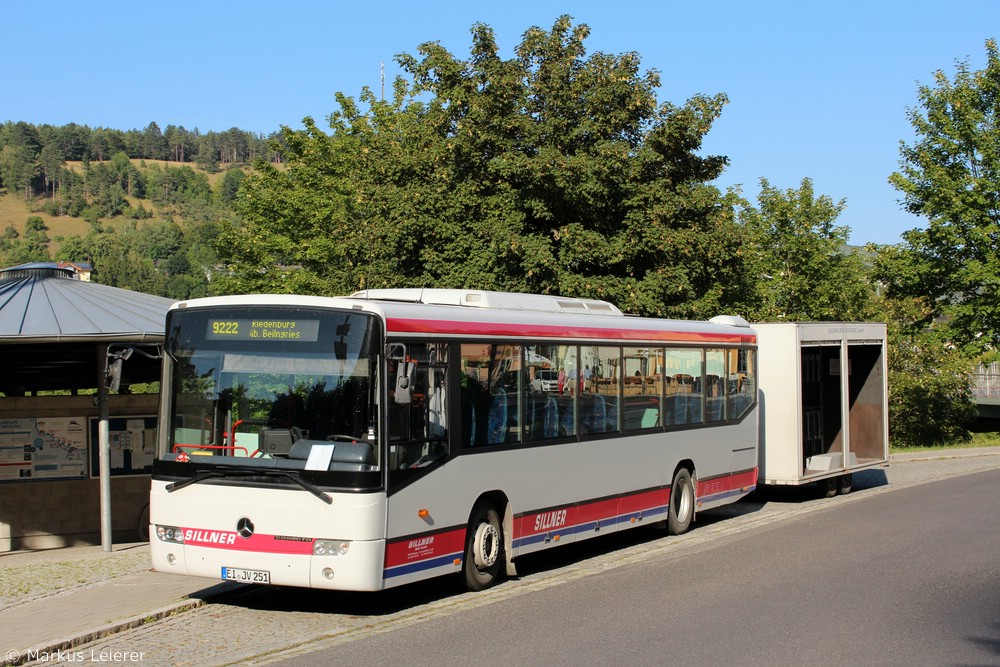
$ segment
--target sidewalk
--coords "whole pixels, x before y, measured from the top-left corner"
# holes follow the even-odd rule
[[[0,554],[0,665],[15,665],[69,652],[75,646],[205,604],[208,600],[240,590],[241,585],[151,571],[148,543],[115,546],[110,553],[97,546]]]
[[[154,572],[151,568],[148,543],[118,544],[107,554],[98,546],[74,547],[43,551],[0,553],[0,665],[16,665],[40,659],[44,662],[59,661],[59,655],[71,657],[73,648],[97,639],[203,605],[212,600],[244,590],[247,585]],[[889,466],[910,462],[999,455],[1000,446],[897,454],[890,457]]]
[[[909,452],[890,454],[889,461],[890,466],[895,462],[918,461],[984,456],[1000,454],[1000,446],[994,446],[990,447],[960,448],[927,451]]]

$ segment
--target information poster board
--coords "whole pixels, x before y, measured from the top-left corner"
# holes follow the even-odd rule
[[[86,462],[87,446],[85,426],[87,418],[82,417],[59,417],[0,419],[0,481],[14,481],[18,480],[82,478],[86,477]]]
[[[157,421],[156,416],[131,416],[109,418],[110,464],[111,475],[124,475],[151,474],[154,456]],[[99,448],[99,418],[90,418],[91,452],[91,476],[96,478],[100,476]]]

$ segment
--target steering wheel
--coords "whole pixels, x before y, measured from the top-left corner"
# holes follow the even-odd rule
[[[326,441],[339,441],[358,442],[362,441],[358,437],[350,435],[336,434],[331,434],[326,437]]]

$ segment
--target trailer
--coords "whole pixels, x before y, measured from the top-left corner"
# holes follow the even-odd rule
[[[886,367],[886,325],[879,323],[830,322],[790,323],[760,323],[752,325],[758,334],[760,419],[759,460],[759,483],[765,485],[801,485],[815,483],[827,497],[851,491],[853,472],[886,464],[888,460],[888,419]]]

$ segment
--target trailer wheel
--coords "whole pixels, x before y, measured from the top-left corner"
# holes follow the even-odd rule
[[[685,468],[681,468],[676,473],[672,482],[668,510],[668,519],[667,523],[668,531],[672,535],[680,535],[688,530],[693,520],[695,504],[695,494],[694,485],[689,471]]]
[[[839,483],[838,478],[830,477],[821,480],[817,482],[820,497],[831,498],[837,495],[839,487]]]
[[[466,588],[471,591],[482,591],[495,583],[504,560],[502,527],[497,510],[488,502],[481,502],[474,508],[467,532],[465,552],[463,562],[463,571]]]
[[[838,478],[837,490],[839,494],[844,495],[849,494],[852,490],[852,473],[846,473]]]

